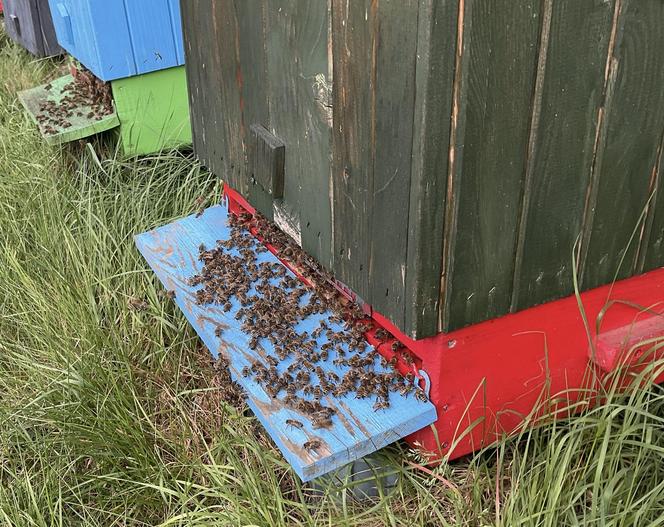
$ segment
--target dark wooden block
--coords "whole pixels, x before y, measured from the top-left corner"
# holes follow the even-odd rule
[[[281,140],[272,134],[263,126],[259,124],[251,124],[251,130],[252,138],[249,150],[249,168],[248,172],[250,193],[259,210],[268,217],[273,218],[273,201],[283,198],[284,186],[284,173],[285,145]]]
[[[63,52],[57,41],[50,10],[48,0],[5,0],[4,7],[5,28],[8,35],[15,41],[20,44],[33,54],[40,57],[57,55]]]

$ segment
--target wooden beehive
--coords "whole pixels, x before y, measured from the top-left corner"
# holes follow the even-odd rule
[[[191,128],[189,119],[186,74],[183,65],[145,74],[112,81],[111,83],[115,105],[120,123],[119,129],[123,150],[126,155],[142,155],[191,144]]]
[[[48,4],[48,0],[5,0],[4,5],[0,4],[0,13],[4,10],[5,30],[10,37],[33,54],[40,57],[62,54],[62,48],[58,45]]]
[[[587,289],[664,265],[664,197],[660,182],[663,169],[664,107],[664,3],[660,0],[312,0],[268,1],[201,0],[182,3],[184,33],[194,145],[200,160],[300,240],[303,247],[367,302],[409,335],[419,338],[497,317],[573,293],[573,252],[581,289]],[[284,171],[279,170],[277,155],[265,155],[271,145],[284,144]],[[283,195],[269,193],[283,183]]]
[[[179,4],[177,0],[147,0],[133,1],[111,0],[100,1],[90,0],[49,0],[58,39],[64,48],[102,80],[107,81],[151,72],[184,64]]]

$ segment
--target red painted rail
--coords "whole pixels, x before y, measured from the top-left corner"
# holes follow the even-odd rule
[[[588,326],[584,322],[578,299],[572,296],[449,333],[415,341],[403,334],[380,314],[367,309],[375,321],[395,335],[416,357],[416,366],[426,371],[431,383],[430,398],[438,411],[438,422],[409,436],[408,441],[429,451],[436,457],[455,458],[489,445],[517,430],[526,418],[547,410],[546,401],[556,400],[556,408],[588,408],[609,379],[614,379],[616,368],[623,366],[626,374],[639,370],[662,355],[656,340],[664,335],[664,268],[585,292],[580,295]],[[236,191],[225,187],[230,211],[254,213],[254,209]],[[664,371],[660,371],[654,381],[664,381]],[[390,355],[382,345],[378,351]],[[638,346],[645,341],[648,346]]]

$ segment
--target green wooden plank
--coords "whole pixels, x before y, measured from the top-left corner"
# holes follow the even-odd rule
[[[120,132],[123,150],[128,155],[142,155],[191,144],[192,140],[185,68],[181,66],[157,71],[145,74],[112,81],[113,93],[120,125]]]
[[[40,116],[44,114],[41,106],[46,103],[54,103],[59,107],[63,104],[62,100],[70,93],[64,88],[73,82],[73,78],[70,74],[56,79],[47,84],[19,92],[17,96],[32,119],[37,125],[40,133],[48,144],[60,144],[80,139],[117,127],[120,123],[116,112],[101,118],[88,117],[93,111],[92,103],[81,103],[71,109],[71,115],[65,119],[70,126],[56,125],[52,126],[54,133],[48,130],[48,124],[40,121]]]
[[[543,70],[542,89],[535,103],[540,116],[531,132],[532,150],[528,160],[521,221],[517,249],[512,308],[518,310],[573,293],[571,254],[582,226],[587,187],[590,179],[599,109],[603,101],[604,76],[614,11],[614,1],[595,0],[580,2],[576,0],[553,1],[546,48],[541,50]]]
[[[299,227],[299,241],[304,249],[329,268],[331,258],[331,213],[329,199],[331,113],[329,107],[328,93],[331,80],[328,70],[328,33],[329,15],[327,2],[303,2],[299,0],[268,1],[265,8],[267,71],[269,94],[270,131],[285,143],[285,186],[282,207]]]
[[[243,79],[240,61],[240,37],[236,4],[233,0],[198,0],[194,2],[181,2],[185,43],[186,67],[188,72],[195,71],[190,88],[190,99],[192,110],[192,123],[195,141],[194,148],[204,165],[246,196],[248,189],[248,179],[246,175],[245,140],[250,132],[242,117],[242,97]],[[260,5],[259,0],[246,0],[246,4]]]
[[[450,130],[458,13],[458,2],[454,0],[420,0],[418,20],[418,59],[415,79],[416,89],[408,228],[408,239],[404,303],[405,311],[404,330],[415,339],[434,335],[437,331],[443,239],[442,234],[445,208]]]
[[[601,135],[603,140],[598,149],[595,168],[593,200],[589,205],[590,213],[584,231],[585,253],[582,284],[584,288],[592,288],[611,281],[616,275],[619,279],[629,276],[635,272],[639,235],[630,242],[634,230],[641,231],[638,222],[650,196],[664,124],[664,34],[661,27],[664,20],[664,3],[659,0],[622,0],[615,46],[612,58],[610,76],[615,79],[607,104]],[[619,270],[620,261],[625,260]]]
[[[657,189],[651,203],[652,219],[646,242],[647,244],[644,249],[641,271],[649,271],[664,266],[664,158],[664,134],[661,142],[658,155],[659,161],[657,171],[654,179]]]
[[[377,18],[376,13],[377,4],[369,0],[360,0],[353,2],[332,2],[333,66],[334,75],[333,92],[333,156],[332,179],[333,227],[332,239],[333,247],[333,269],[337,276],[361,297],[366,299],[369,294],[369,239],[373,189],[373,152],[375,96],[375,63]]]
[[[268,195],[258,186],[253,183],[256,175],[249,173],[254,161],[248,158],[252,155],[253,134],[249,132],[252,126],[259,125],[269,130],[270,124],[270,115],[268,102],[270,81],[267,76],[267,52],[265,43],[267,2],[263,0],[252,0],[248,1],[234,1],[233,10],[228,12],[227,16],[236,18],[234,23],[237,27],[237,40],[231,42],[226,40],[229,36],[225,36],[222,45],[235,47],[236,72],[235,74],[239,108],[231,109],[230,118],[240,121],[227,124],[233,129],[239,126],[239,136],[229,138],[234,145],[238,139],[242,142],[227,153],[233,156],[228,160],[239,169],[240,177],[247,181],[240,185],[248,190],[246,195],[250,202],[268,218],[273,220],[273,197]],[[227,71],[231,68],[223,67]]]
[[[370,199],[373,203],[369,229],[369,298],[374,309],[387,316],[397,327],[403,327],[405,319],[405,286],[408,239],[408,216],[412,158],[416,63],[417,57],[418,0],[383,0],[379,5],[376,15],[376,40],[374,86],[372,145],[373,169]]]
[[[444,289],[443,329],[448,330],[504,314],[509,311],[512,287],[517,226],[520,213],[520,199],[524,176],[539,44],[541,2],[533,0],[520,1],[504,0],[489,2],[471,0],[464,3],[463,31],[467,46],[461,68],[468,68],[460,77],[458,122],[452,126],[462,127],[454,142],[452,182],[448,192],[452,202],[445,234],[447,238]]]

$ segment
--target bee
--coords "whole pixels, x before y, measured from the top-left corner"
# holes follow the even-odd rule
[[[319,440],[313,439],[315,440],[311,440],[307,441],[302,445],[305,450],[311,450],[315,451],[321,447],[321,443]]]
[[[167,291],[167,295],[170,299],[174,300],[176,297],[176,291],[174,290],[169,290]]]
[[[421,388],[417,388],[415,391],[415,398],[420,401],[423,402],[428,402],[428,398],[425,392]]]
[[[227,312],[231,310],[232,306],[231,302],[226,302],[223,307],[224,312]]]
[[[414,362],[413,357],[409,354],[411,353],[403,353],[402,356],[402,360],[409,366],[414,364]]]
[[[397,341],[394,341],[391,345],[391,350],[394,352],[396,352],[405,346],[401,342]]]
[[[381,328],[379,328],[375,333],[375,338],[382,341],[386,340],[388,338],[389,334],[385,329]]]
[[[251,374],[251,370],[248,366],[244,366],[241,372],[242,377],[246,378],[250,376]]]
[[[310,382],[310,374],[307,372],[303,371],[299,371],[296,376],[296,382],[297,382],[304,384]]]
[[[224,331],[224,327],[220,325],[218,325],[215,329],[215,336],[219,338],[223,333]]]
[[[268,356],[266,359],[266,362],[271,366],[276,367],[279,363],[279,362],[276,358],[272,356]]]
[[[313,429],[317,429],[324,428],[328,428],[332,426],[332,422],[330,418],[323,414],[318,414],[313,416],[311,420]]]
[[[400,395],[405,396],[407,396],[413,389],[413,385],[411,384],[405,384],[399,391]]]
[[[293,419],[287,419],[285,422],[286,425],[289,426],[300,429],[303,429],[304,425],[300,421]]]
[[[199,246],[199,253],[204,253],[206,250],[205,244],[203,243],[202,242]]]
[[[389,408],[390,404],[388,401],[379,399],[373,406],[373,408],[374,412],[382,409],[386,409]]]

